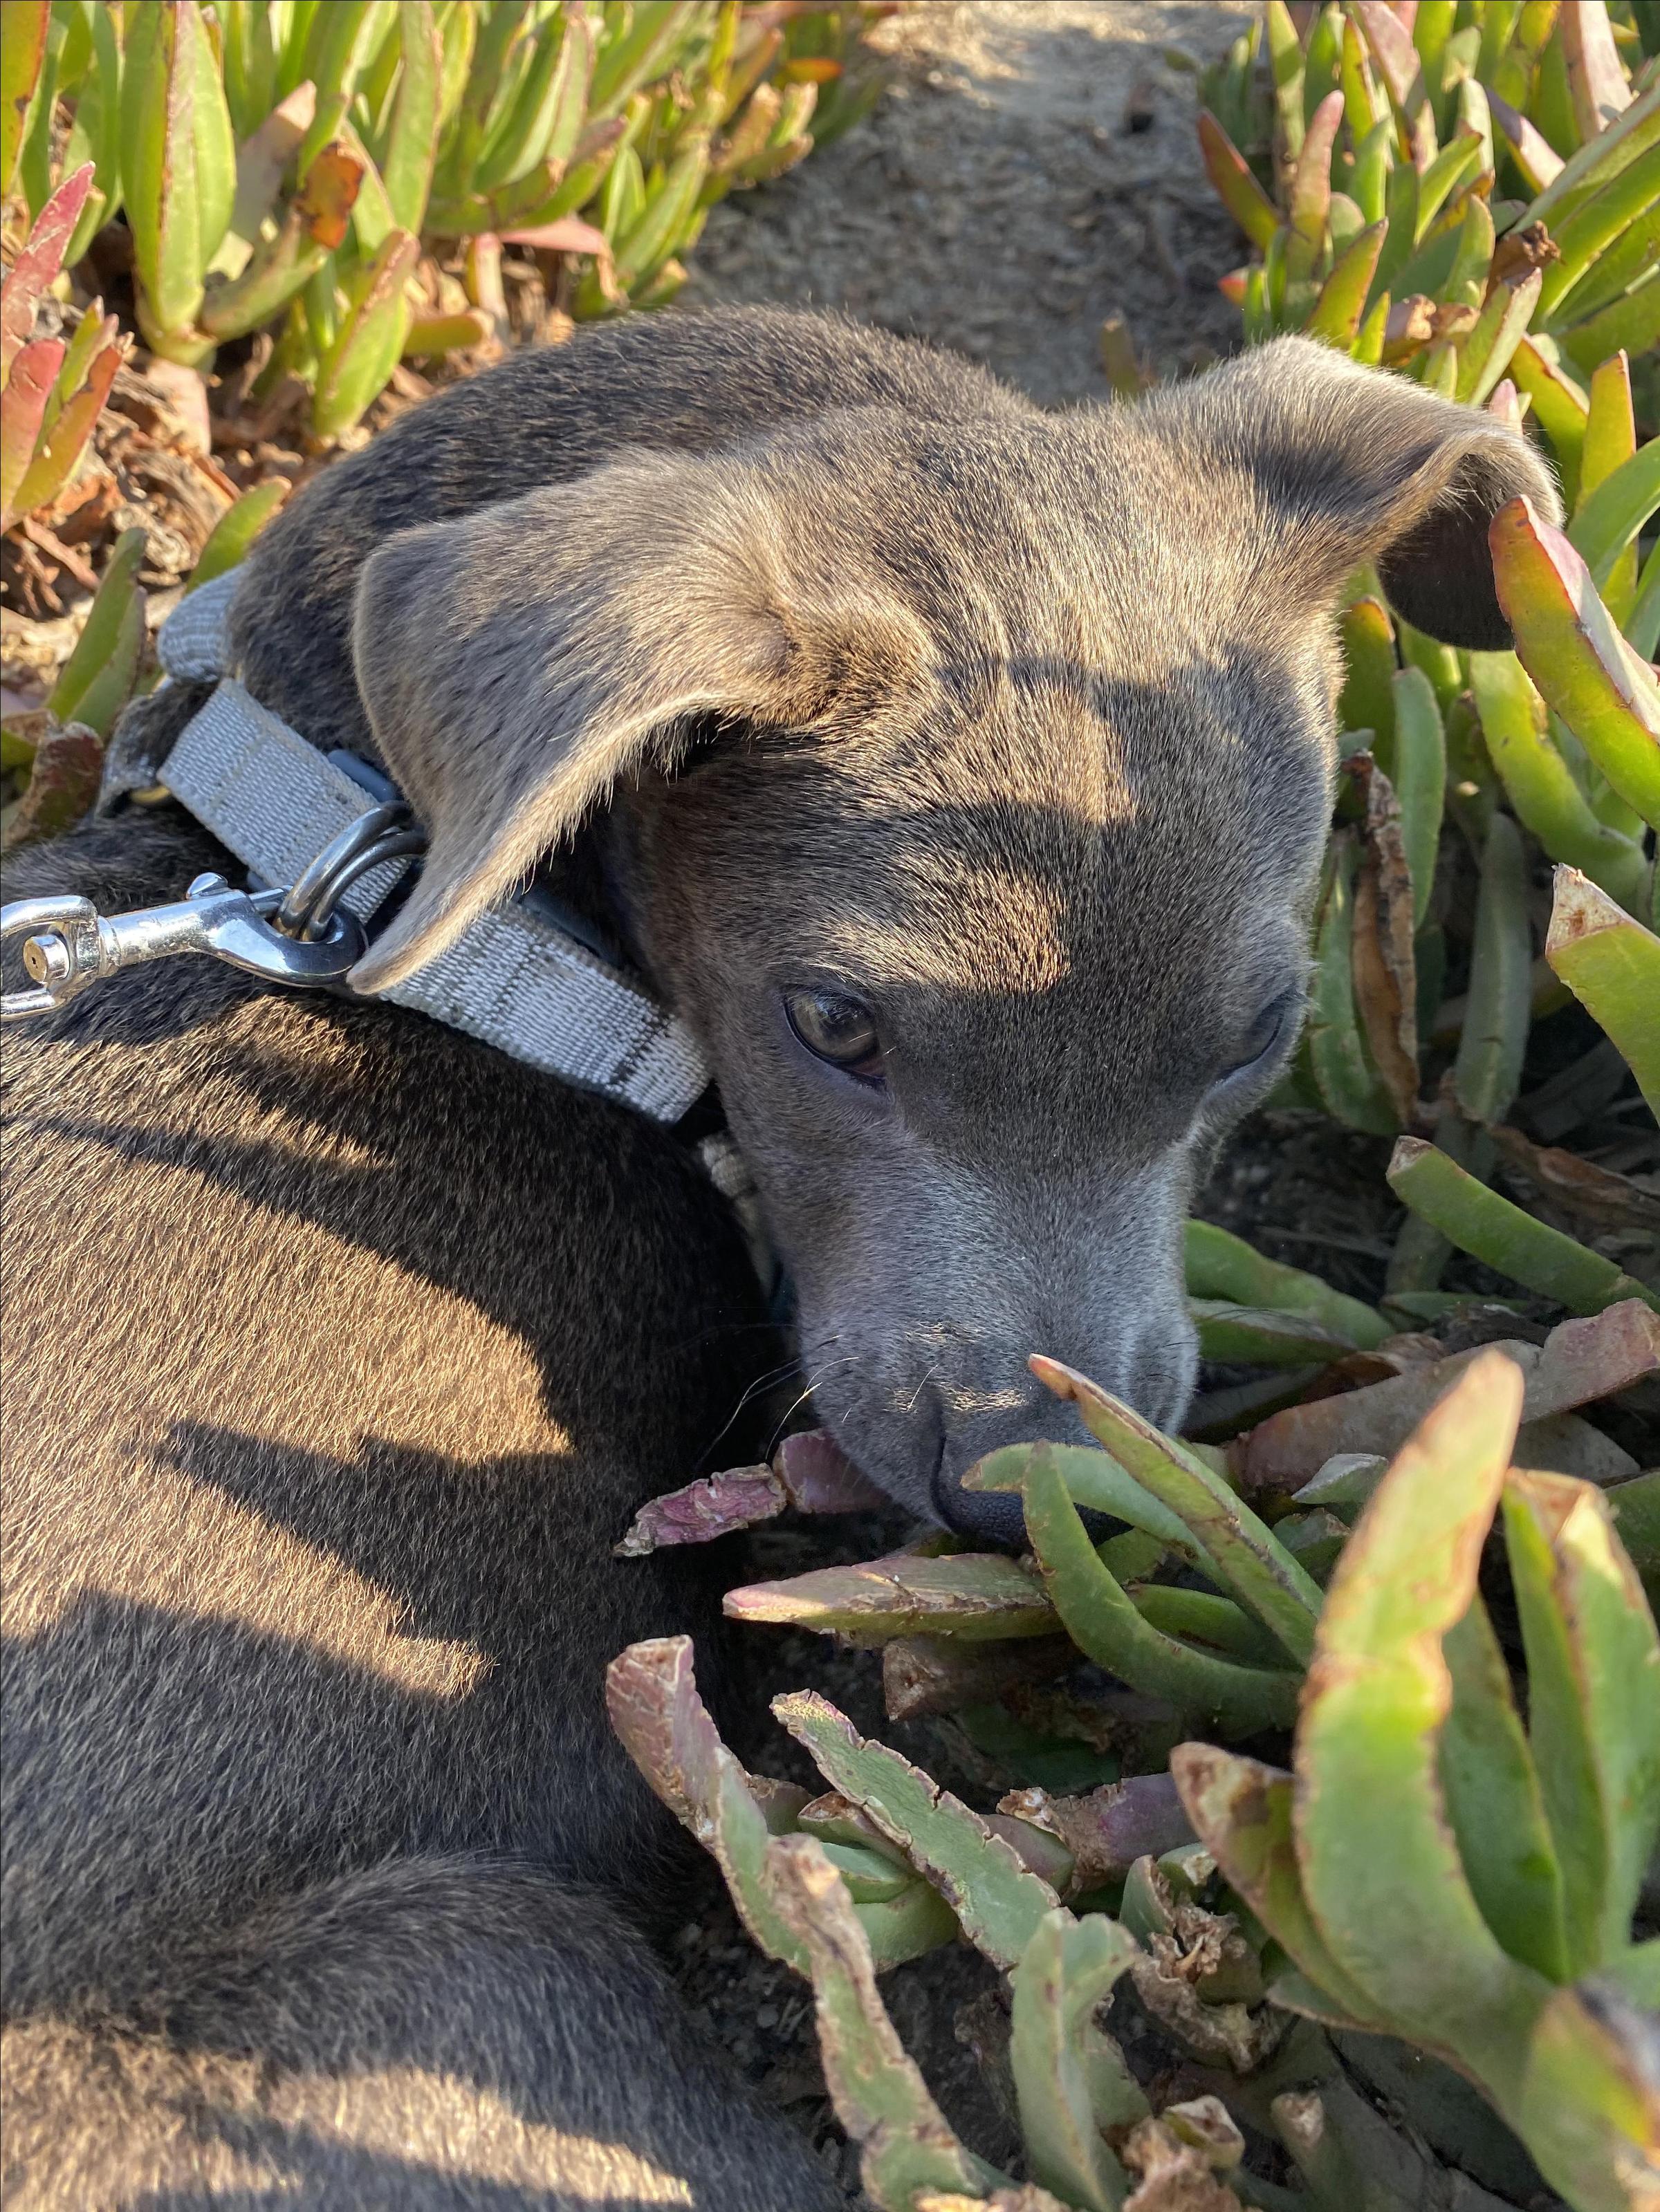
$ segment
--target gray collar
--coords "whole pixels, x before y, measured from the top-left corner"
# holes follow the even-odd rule
[[[440,1020],[556,1078],[602,1092],[664,1123],[678,1121],[708,1085],[708,1068],[690,1030],[633,980],[600,956],[543,895],[532,892],[482,915],[438,957],[381,996]],[[170,678],[216,684],[213,693],[178,737],[161,771],[167,790],[266,884],[293,885],[319,854],[387,793],[376,790],[377,773],[347,755],[325,756],[252,696],[231,670],[226,619],[238,578],[234,571],[185,597],[158,634],[158,656]],[[359,878],[339,902],[368,924],[415,864],[395,856]]]

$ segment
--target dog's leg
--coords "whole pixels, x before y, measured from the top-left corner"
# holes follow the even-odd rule
[[[7,2119],[3,2195],[15,2212],[226,2212],[228,2207],[399,2207],[399,2212],[460,2212],[460,2208],[570,2212],[679,2205],[712,2212],[824,2212],[843,2203],[841,2190],[794,2130],[754,2108],[696,2047],[692,2031],[653,1957],[595,1893],[563,1888],[524,1865],[453,1859],[397,1862],[321,1886],[261,1911],[222,1944],[179,1960],[170,1988],[124,2020],[85,2012],[27,2014],[9,2024],[0,2051]]]

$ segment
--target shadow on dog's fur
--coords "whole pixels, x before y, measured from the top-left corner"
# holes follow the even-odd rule
[[[1556,511],[1540,465],[1497,424],[1292,341],[1132,410],[1046,419],[964,365],[812,318],[756,314],[629,322],[458,386],[318,480],[260,541],[233,612],[245,680],[313,741],[379,752],[433,833],[422,883],[365,973],[406,973],[559,842],[562,887],[619,937],[705,1045],[803,1297],[804,1350],[821,1413],[896,1497],[951,1520],[994,1511],[956,1480],[989,1443],[1071,1419],[1031,1394],[1025,1353],[1058,1352],[1170,1421],[1192,1375],[1178,1224],[1203,1149],[1271,1084],[1297,1032],[1304,914],[1328,815],[1335,596],[1364,557],[1425,625],[1472,644],[1501,636],[1481,545],[1487,514],[1517,488]],[[177,960],[119,978],[7,1050],[5,2176],[18,2208],[648,2203],[802,2212],[836,2196],[806,2148],[704,2064],[626,1921],[664,1893],[682,1841],[606,1733],[603,1667],[631,1638],[691,1628],[708,1653],[717,1559],[610,1557],[634,1506],[692,1473],[770,1355],[739,1238],[681,1139],[390,1006],[274,994],[211,962]],[[83,890],[107,910],[170,898],[222,852],[173,808],[21,856],[7,891]],[[818,991],[871,1013],[880,1064],[848,1073],[813,1055],[787,1009]],[[137,709],[124,739],[161,738],[192,702],[183,687]]]
[[[696,1627],[705,1672],[717,1649],[708,1561],[672,1553],[620,1564],[609,1551],[640,1499],[680,1480],[721,1430],[770,1342],[745,1255],[721,1204],[673,1139],[419,1019],[375,1007],[265,994],[228,968],[180,962],[80,1001],[46,1042],[8,1042],[4,1888],[6,2200],[21,2208],[302,2203],[413,2206],[690,2203],[761,2208],[840,2201],[805,2148],[698,2057],[660,1970],[617,1913],[670,1911],[689,1844],[619,1756],[603,1715],[603,1666],[631,1638]],[[9,892],[72,882],[110,909],[157,896],[216,857],[205,836],[178,820],[135,817],[15,860]]]

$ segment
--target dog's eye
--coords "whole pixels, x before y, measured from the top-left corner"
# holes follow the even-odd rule
[[[1224,1081],[1249,1071],[1269,1055],[1281,1040],[1293,1011],[1295,994],[1287,993],[1272,1001],[1261,1011],[1240,1042],[1236,1055],[1221,1072],[1218,1080]]]
[[[873,1011],[859,1000],[833,991],[808,989],[791,992],[785,996],[785,1010],[792,1030],[806,1048],[823,1061],[868,1081],[879,1080],[882,1073],[880,1041]]]

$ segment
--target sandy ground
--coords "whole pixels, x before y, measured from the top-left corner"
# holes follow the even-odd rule
[[[1195,144],[1196,67],[1213,60],[1250,20],[1245,11],[1211,0],[921,0],[913,12],[880,25],[875,40],[893,55],[895,86],[867,123],[768,188],[733,198],[716,210],[699,248],[687,301],[784,301],[825,306],[969,353],[1048,404],[1106,396],[1098,340],[1104,317],[1123,315],[1141,351],[1163,373],[1197,365],[1238,343],[1238,317],[1214,286],[1244,252],[1211,194]]]

